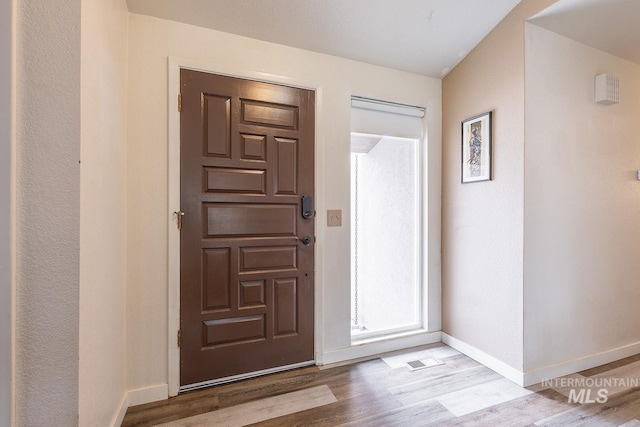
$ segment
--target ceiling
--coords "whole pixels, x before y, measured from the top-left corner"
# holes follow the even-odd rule
[[[561,0],[530,19],[530,22],[582,43],[636,63],[640,65],[640,4],[640,0]]]
[[[199,26],[252,38],[439,78],[446,76],[509,12],[521,0],[215,0],[127,0],[129,11]],[[561,0],[532,19],[534,23],[570,38],[640,64],[640,25],[632,22],[640,17],[640,0]]]
[[[520,0],[234,0],[127,0],[129,11],[190,24],[257,39],[439,78],[445,75],[463,59]]]

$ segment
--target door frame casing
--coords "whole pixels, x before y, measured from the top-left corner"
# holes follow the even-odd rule
[[[16,277],[16,133],[16,62],[17,4],[16,0],[2,0],[0,4],[0,20],[3,24],[0,28],[0,81],[0,118],[0,166],[3,171],[0,181],[0,200],[3,204],[0,208],[0,263],[3,267],[0,272],[0,330],[0,425],[15,425],[15,371]]]
[[[322,84],[295,78],[224,66],[223,65],[169,56],[168,61],[168,207],[167,213],[168,227],[168,245],[167,262],[168,284],[168,386],[169,396],[177,396],[180,386],[180,350],[177,344],[177,335],[180,328],[180,233],[177,228],[177,218],[174,212],[180,211],[180,114],[177,107],[180,90],[180,69],[185,69],[268,83],[280,84],[314,91],[316,96],[315,109],[314,179],[316,199],[316,212],[324,212],[323,199],[324,189],[320,175],[323,171],[320,145],[322,125]],[[322,344],[322,259],[324,236],[324,229],[315,223],[316,244],[314,262],[314,354],[316,363],[322,363],[321,357],[323,353]],[[317,218],[323,217],[318,214]]]

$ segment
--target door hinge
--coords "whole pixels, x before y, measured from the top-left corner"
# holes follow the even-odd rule
[[[177,218],[177,224],[178,230],[181,230],[182,228],[183,221],[183,217],[185,214],[184,212],[180,211],[175,211],[174,214],[176,214]]]
[[[177,333],[177,345],[179,349],[181,346],[181,330],[178,330]]]
[[[182,95],[180,92],[178,95],[178,111],[181,112],[182,108]]]

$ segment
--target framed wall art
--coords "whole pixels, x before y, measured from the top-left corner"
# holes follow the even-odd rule
[[[462,121],[461,126],[461,150],[462,154],[461,163],[461,178],[462,183],[478,182],[492,180],[492,112],[488,112]]]

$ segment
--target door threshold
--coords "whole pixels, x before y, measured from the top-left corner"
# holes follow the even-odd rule
[[[196,390],[223,384],[261,376],[309,366],[315,365],[315,360],[309,361],[283,366],[242,374],[216,379],[201,382],[182,386],[179,389],[179,393]]]

